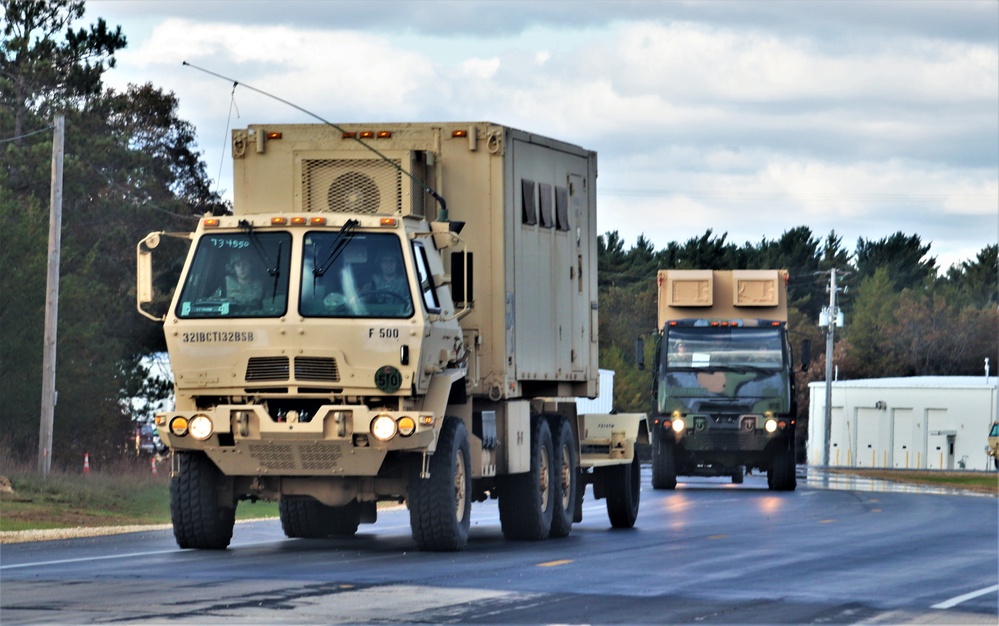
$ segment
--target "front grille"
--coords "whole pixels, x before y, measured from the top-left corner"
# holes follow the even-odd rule
[[[339,382],[339,377],[337,363],[334,358],[318,357],[296,357],[294,361],[294,371],[296,380],[304,381]]]
[[[286,357],[251,357],[248,362],[245,378],[246,381],[269,381],[288,380],[289,376],[289,359]]]
[[[248,452],[251,457],[261,469],[271,471],[302,471],[325,472],[337,467],[339,461],[343,455],[342,445],[323,442],[290,444],[272,443],[248,443]]]

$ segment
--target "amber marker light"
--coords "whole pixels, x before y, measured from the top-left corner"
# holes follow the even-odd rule
[[[392,132],[390,131],[378,131],[376,135],[376,138],[381,139],[391,138],[392,136]]]
[[[315,226],[322,226],[326,225],[327,221],[325,217],[311,217],[309,220],[309,224]]]
[[[274,226],[282,225],[286,225],[288,222],[287,218],[283,217],[272,217],[270,221],[271,225],[276,225]]]
[[[358,134],[361,139],[368,139],[376,137],[374,131],[362,131]]]
[[[397,221],[396,218],[390,217],[382,217],[379,222],[381,226],[393,227],[397,225]]]
[[[172,434],[176,436],[185,436],[188,431],[188,420],[182,416],[177,416],[170,421],[169,428]]]
[[[398,431],[401,436],[406,437],[410,436],[416,431],[416,424],[412,417],[404,416],[397,420]]]
[[[283,136],[281,132],[268,132],[265,137],[269,140],[277,140],[282,139],[282,135]]]
[[[307,224],[307,221],[305,217],[292,217],[290,223],[294,226],[303,226]]]
[[[452,133],[452,138],[464,138],[468,136],[468,131],[466,130],[453,130]]]
[[[353,131],[346,131],[342,133],[342,138],[345,139],[353,139],[357,137],[357,133]]]
[[[203,220],[203,227],[218,227],[220,224],[220,220],[217,218],[207,218]]]

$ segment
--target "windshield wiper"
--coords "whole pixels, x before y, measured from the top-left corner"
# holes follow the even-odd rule
[[[352,239],[353,232],[360,223],[354,219],[348,219],[338,232],[330,245],[325,259],[322,264],[314,263],[313,275],[317,277],[322,277],[335,262]]]
[[[260,242],[259,237],[255,232],[252,224],[246,220],[240,220],[238,224],[247,234],[252,246],[257,254],[263,262],[267,270],[268,275],[275,277],[275,286],[280,273],[279,268],[281,247],[278,248],[278,257],[274,267],[272,267],[263,244]]]

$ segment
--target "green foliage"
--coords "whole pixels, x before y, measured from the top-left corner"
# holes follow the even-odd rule
[[[808,405],[807,382],[824,378],[825,331],[817,326],[819,312],[827,302],[828,269],[834,268],[850,277],[850,292],[840,295],[838,305],[846,309],[846,328],[837,331],[834,359],[842,378],[926,375],[971,375],[981,373],[985,357],[999,364],[999,320],[997,286],[997,245],[986,246],[976,258],[951,268],[945,276],[934,279],[936,264],[918,235],[907,236],[900,233],[876,241],[859,239],[856,267],[834,231],[820,241],[804,226],[786,231],[780,238],[736,247],[711,231],[682,243],[671,242],[657,251],[645,237],[627,250],[617,232],[606,233],[599,241],[600,367],[615,369],[615,408],[620,411],[645,411],[650,405],[650,374],[636,369],[633,344],[639,335],[650,336],[656,322],[656,272],[660,269],[735,269],[778,268],[790,270],[788,326],[794,351],[800,351],[802,339],[811,340],[812,356],[808,373],[799,373],[799,417],[806,417]],[[646,341],[647,362],[651,363],[650,341]]]
[[[0,89],[6,106],[0,108],[0,138],[14,138],[0,144],[4,156],[0,165],[0,259],[9,270],[0,276],[0,320],[10,332],[0,351],[0,427],[12,436],[12,452],[24,457],[36,450],[41,396],[41,369],[52,148],[50,132],[29,134],[50,125],[54,111],[65,115],[57,374],[58,399],[54,426],[53,464],[75,466],[86,451],[98,463],[120,455],[131,431],[131,415],[119,397],[140,372],[132,371],[144,355],[162,348],[162,331],[134,313],[135,245],[148,231],[189,231],[199,213],[226,213],[227,205],[211,190],[190,123],[177,118],[177,99],[150,85],[130,85],[124,93],[103,89],[102,74],[114,66],[113,53],[126,45],[119,29],[110,30],[102,20],[87,28],[75,28],[73,23],[83,15],[83,2],[63,0],[5,1],[4,39],[0,44]],[[167,282],[179,272],[179,253],[161,269],[158,281]]]

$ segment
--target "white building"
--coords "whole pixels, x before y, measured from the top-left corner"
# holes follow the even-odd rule
[[[830,466],[870,468],[917,469],[956,469],[983,470],[992,468],[991,460],[986,454],[987,436],[993,421],[997,419],[997,377],[913,377],[836,381],[832,383],[832,421],[829,460]],[[808,464],[822,465],[824,457],[826,382],[809,383],[810,401],[807,452]]]

